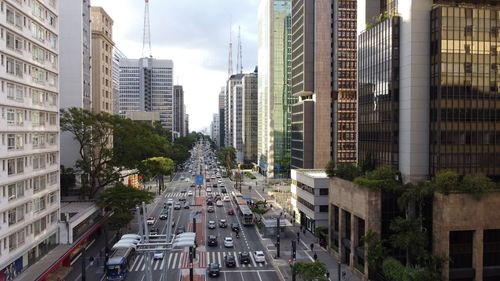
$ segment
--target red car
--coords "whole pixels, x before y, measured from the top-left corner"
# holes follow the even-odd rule
[[[227,214],[230,215],[234,215],[234,212],[232,208],[227,208]]]

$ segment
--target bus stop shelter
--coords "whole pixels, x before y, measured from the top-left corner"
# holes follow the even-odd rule
[[[263,223],[263,233],[264,237],[268,238],[272,237],[276,237],[277,222],[277,218],[262,218],[261,222]],[[280,218],[280,229],[282,233],[286,227],[290,227],[293,225],[286,219],[282,218],[281,220]]]

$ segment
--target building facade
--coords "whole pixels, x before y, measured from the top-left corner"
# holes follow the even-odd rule
[[[185,121],[184,127],[185,131],[185,135],[188,135],[190,133],[189,130],[189,114],[185,114],[184,123]]]
[[[129,59],[123,58],[119,60],[119,114],[125,117],[128,111],[148,111],[160,113],[160,122],[164,128],[173,131],[173,62],[170,60],[164,60],[151,58]]]
[[[219,138],[218,140],[220,134],[219,133],[219,117],[218,113],[214,113],[210,127],[210,136],[213,142],[216,144],[219,142]]]
[[[230,92],[232,104],[232,112],[230,118],[231,122],[231,126],[230,130],[232,137],[231,145],[235,148],[236,152],[236,159],[238,163],[243,163],[243,113],[243,94],[242,77],[239,83],[233,87]]]
[[[119,63],[120,59],[122,59],[126,58],[125,54],[119,50],[115,45],[113,48],[112,69],[112,84],[113,90],[112,88],[113,94],[113,113],[117,115],[119,114],[120,107],[119,106],[119,88],[120,74],[119,76],[120,70]]]
[[[91,17],[90,4],[84,0],[79,1],[62,1],[59,3],[60,7],[60,23],[59,27],[60,45],[60,55],[59,59],[60,75],[60,107],[63,109],[74,107],[92,111],[91,80],[92,73],[91,66]],[[63,165],[67,167],[73,167],[76,161],[80,158],[78,150],[74,149],[77,144],[70,133],[62,132],[60,136],[61,152],[64,156],[61,160]]]
[[[357,101],[357,85],[356,81],[357,73],[357,39],[356,18],[357,0],[336,0],[332,2],[332,88],[333,92],[332,107],[332,138],[331,159],[336,163],[355,163],[357,160]]]
[[[256,68],[255,73],[245,74],[242,81],[242,99],[243,97],[242,106],[243,104],[242,111],[243,114],[242,121],[243,156],[243,163],[248,164],[257,163],[257,144],[258,138],[257,134],[258,130],[258,94],[257,90],[258,86],[258,74]]]
[[[219,126],[219,131],[218,142],[216,143],[219,148],[221,148],[225,146],[225,136],[226,132],[225,121],[225,87],[222,87],[220,93],[219,92],[218,105]]]
[[[258,83],[258,157],[259,172],[268,177],[284,177],[286,172],[290,146],[290,127],[291,105],[296,99],[291,96],[290,84],[291,78],[291,22],[292,0],[273,0],[271,1],[261,1],[259,8],[259,15],[258,64],[259,68]]]
[[[313,101],[314,109],[313,123],[303,123],[302,127],[293,125],[301,116],[296,113],[292,115],[291,156],[291,167],[298,169],[323,169],[331,158],[331,150],[332,146],[331,137],[332,95],[332,67],[331,63],[332,47],[331,2],[326,0],[311,1],[301,0],[292,0],[292,7],[292,86],[292,94],[298,98],[296,105],[302,104],[307,100]],[[308,161],[303,160],[312,155],[312,165],[308,166]],[[312,149],[312,154],[308,155],[307,149]],[[311,133],[313,135],[305,135]],[[305,127],[312,126],[312,128]]]
[[[57,225],[59,220],[60,201],[59,170],[60,165],[59,132],[59,73],[64,63],[59,64],[59,37],[59,27],[63,28],[59,16],[59,1],[29,1],[3,1],[0,11],[1,46],[0,51],[2,59],[0,74],[1,85],[0,96],[0,105],[3,113],[0,119],[0,133],[4,141],[0,147],[0,158],[4,168],[0,172],[0,185],[4,192],[0,199],[0,210],[4,218],[0,224],[0,279],[12,278],[36,262],[59,242]],[[72,92],[78,97],[78,105],[82,107],[91,105],[83,97],[90,98],[90,75],[83,78],[82,61],[78,63],[79,70],[76,85]],[[81,11],[76,20],[78,24],[72,27],[77,34],[82,26],[82,2],[74,9]],[[82,50],[81,39],[76,47]],[[88,19],[90,15],[86,14],[84,18]]]
[[[180,136],[185,136],[184,121],[185,110],[184,101],[184,94],[183,87],[180,85],[174,85],[173,92],[174,90],[174,123],[173,132],[176,133]]]
[[[97,113],[104,112],[112,114],[114,113],[113,106],[113,50],[114,44],[112,38],[112,31],[113,21],[111,18],[102,7],[91,7],[92,57],[92,88],[92,110]]]
[[[238,96],[235,92],[239,91],[241,96],[241,85],[243,74],[234,74],[229,77],[226,83],[225,94],[225,142],[224,140],[226,146],[235,146],[234,140],[235,136],[234,132],[235,126],[235,120],[234,122],[235,114],[235,103],[234,98]]]

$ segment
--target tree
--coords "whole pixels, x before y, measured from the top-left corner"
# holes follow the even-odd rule
[[[330,177],[330,178],[335,176],[335,167],[336,169],[335,161],[331,160],[329,160],[325,168],[325,171],[328,177]]]
[[[154,195],[148,191],[137,189],[121,183],[117,183],[114,187],[108,188],[101,192],[97,204],[98,206],[106,210],[113,211],[113,214],[108,223],[112,229],[119,229],[129,223],[133,216],[129,210],[144,202],[147,204],[153,201]]]
[[[164,188],[164,180],[163,176],[171,174],[174,167],[174,163],[171,159],[163,157],[154,157],[142,161],[139,169],[142,175],[148,178],[156,178],[159,188],[160,194]]]
[[[388,166],[380,166],[374,170],[366,173],[366,174],[355,179],[354,182],[359,185],[367,187],[371,189],[379,190],[383,190],[391,192],[395,192],[400,189],[400,184],[397,179],[398,173]]]
[[[295,262],[292,269],[293,272],[304,281],[327,281],[326,273],[328,272],[327,269],[323,263],[317,261],[315,262]]]
[[[78,144],[77,148],[79,153],[80,159],[78,159],[75,166],[82,175],[82,195],[92,199],[98,190],[107,185],[116,181],[120,178],[120,171],[114,168],[113,163],[113,151],[110,145],[114,128],[113,119],[108,113],[93,113],[89,111],[78,108],[68,108],[70,109],[61,110],[60,121],[61,130],[73,134],[74,138]]]
[[[483,174],[479,174],[475,175],[468,175],[464,176],[461,186],[461,190],[472,195],[475,199],[479,200],[484,194],[495,189],[496,187],[495,183],[489,178]]]
[[[426,249],[427,245],[427,239],[424,232],[423,233],[421,218],[415,219],[406,219],[398,217],[391,221],[390,229],[393,233],[390,238],[390,242],[394,248],[404,251],[406,254],[406,265],[414,265],[415,261],[425,259],[427,253]]]
[[[218,155],[219,161],[225,165],[228,172],[233,168],[236,166],[236,151],[234,147],[230,146],[225,146],[220,150]]]
[[[435,185],[437,191],[439,191],[447,195],[451,192],[451,191],[456,190],[460,183],[460,177],[456,172],[449,170],[442,170],[444,171],[439,171],[435,176],[433,180],[433,184]]]

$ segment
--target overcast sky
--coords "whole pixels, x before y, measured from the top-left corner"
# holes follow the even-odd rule
[[[189,115],[190,129],[198,131],[209,126],[212,119],[212,114],[217,112],[218,102],[218,95],[227,78],[229,30],[232,22],[234,70],[236,66],[237,40],[238,26],[241,27],[243,62],[244,72],[252,72],[257,62],[257,8],[259,0],[150,0],[150,13],[152,54],[154,58],[163,59],[172,59],[174,63],[174,84],[179,84],[184,86],[186,110]],[[113,30],[113,40],[116,46],[129,58],[139,58],[142,54],[144,0],[91,0],[92,6],[102,6],[114,21]]]

